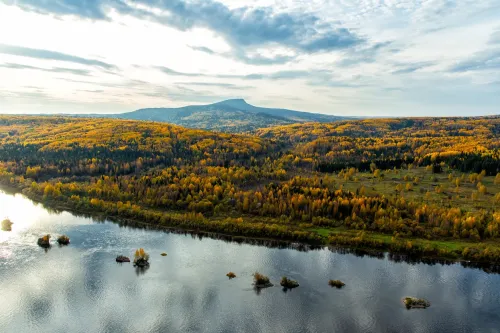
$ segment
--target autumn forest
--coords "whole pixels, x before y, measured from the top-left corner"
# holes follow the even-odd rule
[[[0,182],[50,206],[138,221],[155,225],[259,238],[281,239],[290,241],[385,250],[435,257],[494,262],[500,261],[500,117],[368,119],[323,123],[296,124],[265,128],[241,134],[232,134],[190,129],[164,123],[124,120],[29,116],[0,116]]]

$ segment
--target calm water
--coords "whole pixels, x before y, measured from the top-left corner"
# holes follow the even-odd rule
[[[7,216],[15,223],[11,232],[0,232],[0,332],[245,332],[500,332],[500,275],[455,265],[436,265],[397,263],[388,260],[335,253],[326,249],[306,252],[227,242],[217,240],[120,226],[111,222],[97,222],[65,212],[53,213],[23,197],[0,192],[0,220]],[[285,292],[278,286],[256,292],[252,287],[252,273],[257,270],[268,275],[277,286],[281,276],[286,275],[301,282],[299,288]],[[130,264],[116,264],[115,257],[119,254],[131,255],[137,247],[144,247],[151,255],[151,267],[144,271],[138,271]],[[67,247],[52,246],[47,252],[36,245],[36,239],[45,233],[70,235],[71,245]],[[406,310],[399,299],[408,295],[428,298],[433,305],[427,310]],[[340,290],[330,288],[326,283],[331,278],[344,280],[348,286]],[[224,275],[233,270],[239,277],[229,281]],[[161,257],[160,252],[168,252],[168,257]]]

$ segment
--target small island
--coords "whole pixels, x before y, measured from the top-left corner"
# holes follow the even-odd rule
[[[7,218],[3,220],[1,224],[1,229],[4,231],[11,231],[12,229],[11,227],[13,223],[10,219]]]
[[[130,258],[122,255],[120,255],[116,257],[116,262],[122,263],[125,262],[130,262]]]
[[[69,245],[70,241],[70,238],[69,237],[65,235],[62,235],[58,237],[57,242],[61,245]]]
[[[136,251],[134,257],[134,266],[142,267],[149,266],[149,261],[148,263],[149,258],[149,254],[145,252],[146,251],[142,248],[141,248],[137,250]]]
[[[287,289],[290,289],[295,288],[299,286],[299,284],[297,281],[289,279],[288,278],[284,276],[285,277],[282,277],[280,284],[281,286]]]
[[[339,289],[345,286],[345,283],[341,282],[343,281],[337,280],[329,280],[328,284],[332,287],[337,287],[335,288]]]
[[[48,234],[38,239],[37,244],[41,247],[47,248],[51,246],[50,243],[50,238],[51,238],[50,234]]]
[[[259,273],[260,272],[256,272],[253,274],[254,280],[254,286],[257,288],[265,288],[272,287],[273,285],[270,281],[268,277],[264,275]]]
[[[230,272],[225,275],[230,279],[232,279],[236,277],[236,274],[234,272]]]
[[[403,302],[407,309],[418,308],[424,308],[430,307],[430,302],[427,301],[427,300],[414,297],[405,297],[404,299],[403,297]]]

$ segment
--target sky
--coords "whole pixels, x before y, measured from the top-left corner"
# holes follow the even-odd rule
[[[500,114],[500,0],[245,0],[0,0],[0,113],[121,113],[147,107],[175,107],[194,104],[206,104],[232,98],[243,98],[250,104],[265,107],[275,107],[337,115],[376,116],[467,116]]]

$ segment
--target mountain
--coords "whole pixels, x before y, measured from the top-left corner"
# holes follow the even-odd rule
[[[215,130],[229,132],[241,132],[254,130],[259,128],[303,122],[331,122],[346,119],[345,117],[312,113],[283,109],[257,107],[249,104],[244,99],[231,99],[212,104],[204,105],[195,105],[176,108],[147,108],[121,114],[107,115],[94,115],[92,116],[100,117],[167,122],[191,128],[198,128]]]

